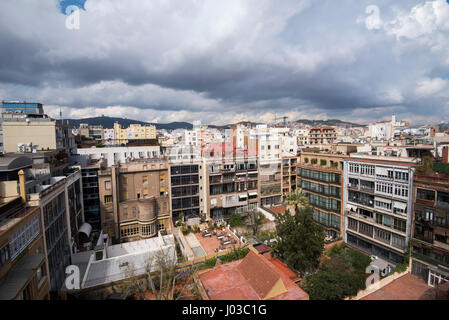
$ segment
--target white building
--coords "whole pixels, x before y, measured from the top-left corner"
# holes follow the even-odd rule
[[[146,266],[149,265],[151,272],[159,270],[155,259],[161,254],[165,255],[164,261],[177,264],[177,257],[175,247],[175,243],[173,235],[159,236],[154,238],[115,245],[111,245],[107,236],[101,233],[94,250],[78,253],[72,257],[72,263],[80,268],[80,289],[94,287],[123,280],[129,277],[131,272],[135,276],[146,274]]]
[[[392,115],[391,121],[379,122],[374,123],[376,124],[369,124],[367,133],[366,133],[368,137],[372,138],[373,140],[384,141],[389,140],[389,141],[394,139],[395,129],[398,128],[406,128],[409,124],[404,121],[396,121],[395,115]]]
[[[416,164],[418,160],[410,158],[404,158],[351,154],[349,160],[344,161],[344,241],[349,244],[389,262],[392,268],[399,263],[403,262],[411,234],[413,210],[413,178]]]
[[[80,148],[77,155],[71,156],[70,160],[72,163],[76,162],[82,166],[86,166],[89,161],[101,160],[105,159],[107,162],[107,166],[111,166],[118,163],[125,163],[129,160],[142,159],[159,158],[161,155],[160,146],[142,146],[140,147],[114,147],[98,148],[94,147],[88,148]]]
[[[106,128],[104,130],[103,128],[104,144],[107,145],[113,145],[115,144],[115,140],[114,129],[110,129]]]

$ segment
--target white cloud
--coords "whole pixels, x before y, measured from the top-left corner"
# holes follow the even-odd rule
[[[449,81],[439,78],[435,78],[433,79],[425,79],[419,82],[415,92],[419,97],[425,97],[433,95],[435,95],[442,92],[446,93],[449,88],[448,83],[449,85]]]
[[[410,12],[402,12],[392,21],[386,27],[388,32],[398,38],[404,37],[402,38],[414,39],[424,35],[432,35],[437,31],[445,31],[449,30],[449,7],[446,0],[437,0],[433,1],[426,1],[425,3],[421,3],[413,7]]]

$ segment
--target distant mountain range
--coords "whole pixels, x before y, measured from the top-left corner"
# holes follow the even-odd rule
[[[158,130],[165,129],[165,130],[186,129],[193,129],[193,124],[186,122],[173,122],[164,124],[160,123],[152,123],[136,120],[123,118],[102,116],[103,117],[96,117],[80,119],[65,119],[65,121],[69,121],[69,124],[77,128],[83,123],[90,125],[101,125],[105,128],[113,128],[115,122],[118,122],[123,127],[129,127],[130,124],[151,125],[155,125]],[[337,119],[321,120],[300,119],[293,122],[313,126],[329,126],[352,127],[362,127],[367,126],[343,121]],[[243,121],[235,124],[242,124],[249,127],[254,127],[260,123],[248,121]],[[229,129],[232,124],[219,126],[217,125],[209,125],[210,128],[214,128],[222,130],[225,129]]]
[[[80,119],[67,119],[70,125],[74,127],[78,128],[81,123],[92,125],[101,125],[105,128],[113,128],[115,122],[119,123],[123,127],[129,127],[130,124],[151,125],[155,125],[157,129],[173,130],[178,129],[192,129],[193,127],[192,123],[182,122],[175,122],[164,124],[143,122],[143,121],[122,118],[102,116],[103,117],[96,117]]]
[[[318,120],[300,119],[295,121],[296,123],[300,123],[305,125],[316,126],[330,126],[349,127],[366,127],[366,125],[364,125],[348,122],[342,121],[338,119]]]

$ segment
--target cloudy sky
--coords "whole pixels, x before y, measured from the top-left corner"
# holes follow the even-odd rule
[[[448,122],[449,116],[449,0],[281,0],[149,0],[15,0],[0,2],[0,99],[43,102],[47,114],[57,117],[61,108],[65,118],[80,118],[99,115],[118,116],[154,122],[189,121],[200,120],[204,123],[221,124],[243,120],[273,121],[275,116],[288,116],[290,121],[301,118],[318,119],[336,118],[363,123],[384,119],[395,113],[399,119],[409,120],[414,124]],[[76,16],[64,14],[68,4],[76,4],[83,9],[79,10],[79,29],[74,29]]]

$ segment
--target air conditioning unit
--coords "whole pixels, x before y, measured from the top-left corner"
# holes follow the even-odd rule
[[[26,151],[26,145],[22,143],[19,143],[18,146],[18,152],[23,153],[27,152]]]

